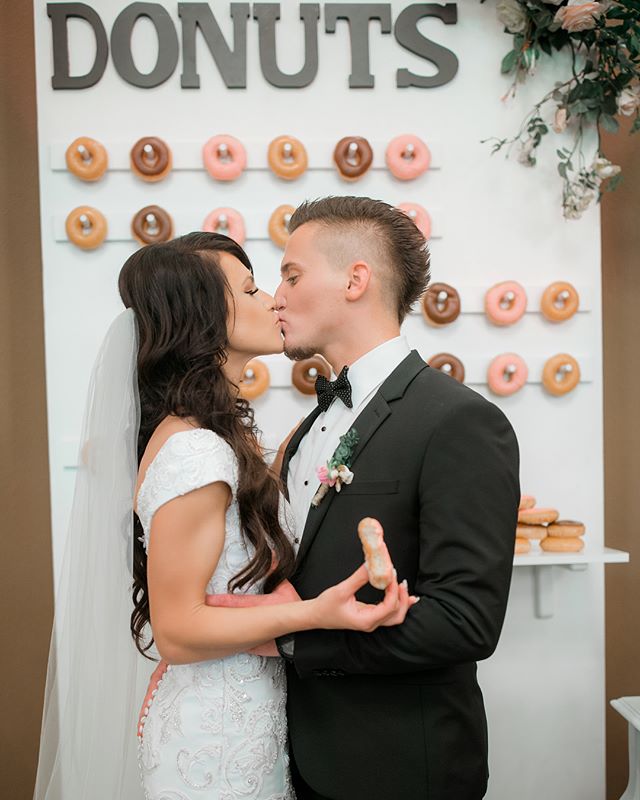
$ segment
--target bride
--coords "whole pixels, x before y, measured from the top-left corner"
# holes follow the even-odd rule
[[[126,309],[111,325],[94,367],[82,435],[81,457],[57,599],[49,665],[35,800],[61,800],[188,800],[199,798],[214,800],[289,800],[293,798],[288,766],[284,669],[273,645],[275,637],[300,630],[331,628],[366,631],[401,623],[412,600],[394,578],[378,606],[357,602],[354,593],[368,581],[365,567],[312,600],[300,601],[288,581],[296,559],[282,509],[277,477],[262,458],[250,405],[237,392],[246,363],[254,356],[282,352],[282,341],[273,299],[255,285],[252,267],[244,251],[233,240],[217,234],[193,233],[169,242],[145,247],[130,256],[119,275],[119,290]],[[250,602],[210,604],[210,595],[253,595]],[[162,659],[152,676],[139,720],[136,715],[151,668],[156,650]]]

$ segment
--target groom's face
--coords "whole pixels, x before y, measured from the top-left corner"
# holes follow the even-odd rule
[[[316,223],[306,223],[294,231],[287,243],[281,266],[281,282],[275,293],[275,300],[284,339],[284,350],[287,357],[297,360],[308,358],[317,353],[323,353],[327,345],[335,339],[336,333],[344,322],[346,274],[344,270],[332,264],[329,258],[331,232],[322,228]]]

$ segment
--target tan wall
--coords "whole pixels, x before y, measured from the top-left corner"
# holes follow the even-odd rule
[[[605,526],[607,545],[631,552],[630,565],[606,567],[606,700],[625,695],[640,695],[640,627],[637,622],[640,605],[640,528],[635,516],[640,488],[640,291],[640,134],[628,136],[629,122],[625,120],[623,132],[616,136],[604,135],[603,146],[608,158],[623,167],[624,180],[617,190],[604,198],[602,212],[603,294],[604,338]],[[608,800],[617,800],[623,793],[628,778],[627,726],[623,719],[609,707],[607,713],[607,776]]]
[[[0,631],[0,772],[3,795],[16,800],[31,799],[36,760],[46,659],[52,612],[51,565],[42,310],[32,12],[30,1],[0,0],[0,267],[0,581],[1,626]],[[605,149],[612,160],[623,165],[626,177],[622,186],[603,203],[603,255],[605,399],[606,543],[632,552],[631,565],[607,567],[606,599],[607,605],[607,698],[640,693],[640,639],[629,627],[640,606],[640,548],[634,511],[640,480],[640,423],[637,410],[640,397],[640,314],[637,307],[640,302],[640,138],[605,137]],[[608,800],[619,799],[627,780],[626,724],[611,710],[607,719]]]
[[[42,697],[52,611],[50,523],[43,341],[43,324],[34,75],[32,7],[26,0],[0,0],[0,203],[0,606],[1,612],[0,639],[0,795],[15,800],[26,800],[32,797],[41,715]]]

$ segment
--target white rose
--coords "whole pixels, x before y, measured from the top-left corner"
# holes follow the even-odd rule
[[[599,157],[594,160],[591,169],[600,180],[605,180],[618,174],[621,172],[621,167],[614,164],[605,158]]]
[[[633,115],[640,105],[640,94],[637,87],[632,88],[628,87],[623,89],[617,99],[617,104],[618,110],[622,115],[629,116]]]
[[[566,128],[567,122],[567,111],[566,107],[558,107],[555,113],[554,120],[552,127],[555,132],[559,134],[563,132]]]
[[[564,199],[563,208],[565,218],[570,219],[579,219],[595,198],[595,194],[593,190],[587,188],[580,184],[572,184]]]
[[[554,18],[554,22],[560,23],[561,27],[570,33],[574,33],[595,28],[597,18],[602,14],[604,8],[602,3],[591,0],[569,0],[568,5],[559,9]]]
[[[510,33],[520,33],[525,30],[527,21],[527,16],[521,4],[518,0],[499,0],[496,9],[498,19]]]

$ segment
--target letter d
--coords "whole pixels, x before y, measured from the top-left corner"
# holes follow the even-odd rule
[[[82,89],[87,88],[97,83],[104,73],[108,57],[108,41],[104,27],[98,14],[89,6],[83,3],[47,3],[47,14],[51,18],[54,72],[52,79],[52,89]],[[93,66],[89,72],[80,76],[70,76],[69,71],[69,48],[67,22],[68,18],[79,18],[85,21],[92,27],[96,41],[96,54]]]

